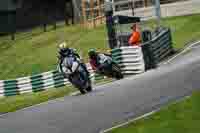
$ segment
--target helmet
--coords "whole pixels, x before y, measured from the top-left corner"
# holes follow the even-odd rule
[[[64,43],[59,44],[59,49],[63,49],[68,48],[68,46],[66,42],[62,42]]]
[[[96,57],[97,53],[95,49],[90,49],[88,53],[89,58],[93,58]]]
[[[59,47],[59,54],[62,56],[66,56],[70,54],[70,48],[69,50],[68,46],[66,42],[64,42],[60,44]]]
[[[135,29],[137,25],[138,24],[134,23],[133,24],[131,27],[131,29]]]

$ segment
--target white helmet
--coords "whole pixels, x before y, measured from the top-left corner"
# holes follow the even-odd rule
[[[62,42],[64,43],[59,44],[59,48],[62,49],[68,48],[68,46],[66,42]]]

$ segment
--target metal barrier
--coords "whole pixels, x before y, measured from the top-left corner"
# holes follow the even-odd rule
[[[142,47],[143,55],[144,53],[145,67],[146,69],[155,68],[158,63],[168,56],[168,55],[173,53],[174,51],[172,46],[172,42],[171,33],[169,28],[161,28],[160,32],[154,37],[149,41],[143,44]]]
[[[19,79],[7,80],[0,80],[0,96],[8,96],[17,95],[29,92],[36,92],[45,90],[51,88],[56,88],[61,87],[66,85],[70,85],[70,82],[66,79],[64,78],[62,74],[55,70],[56,71],[51,71],[27,77],[17,78]],[[88,64],[87,63],[87,67],[90,73],[92,81],[103,79],[104,77],[100,75],[95,74],[92,70],[90,65]]]
[[[125,74],[136,74],[143,73],[145,71],[145,67],[143,66],[145,66],[143,58],[142,50],[141,47],[137,46],[128,46],[126,47],[122,47],[114,49],[111,51],[113,60],[120,65],[121,69],[123,73],[123,74],[127,75]]]

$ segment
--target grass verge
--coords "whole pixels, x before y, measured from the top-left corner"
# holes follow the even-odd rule
[[[174,48],[179,49],[183,48],[184,46],[192,41],[195,41],[200,40],[200,29],[197,27],[200,27],[200,22],[199,24],[200,18],[200,14],[194,14],[196,15],[183,16],[167,18],[163,19],[162,23],[166,26],[170,27],[172,32],[172,36]]]
[[[200,119],[200,108],[199,104],[200,98],[200,92],[195,92],[189,99],[185,99],[185,100],[168,106],[162,109],[158,112],[148,117],[138,120],[123,127],[115,129],[107,133],[199,133],[200,131],[200,125],[199,127]]]
[[[57,98],[62,97],[69,94],[70,92],[74,91],[74,88],[70,87],[63,87],[61,88],[51,88],[51,89],[40,92],[34,93],[30,93],[14,96],[0,98],[0,114],[9,112],[13,112],[20,109],[27,107],[44,102]]]
[[[89,48],[96,48],[100,50],[107,50],[106,39],[106,31],[104,26],[101,26],[94,30],[90,29],[84,29],[78,26],[72,26],[70,27],[64,27],[49,31],[42,34],[34,35],[34,36],[14,41],[5,42],[0,45],[0,71],[1,71],[0,75],[0,79],[11,79],[24,76],[36,74],[47,71],[55,69],[57,64],[57,48],[58,44],[64,40],[68,41],[71,46],[72,47],[77,49],[79,53],[82,53],[82,55],[87,61],[86,56],[87,58],[87,52]],[[0,40],[1,43],[1,37]]]

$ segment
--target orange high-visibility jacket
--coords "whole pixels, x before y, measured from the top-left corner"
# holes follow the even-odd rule
[[[139,32],[137,31],[133,31],[133,32],[130,38],[129,37],[129,41],[128,41],[130,45],[139,45],[141,42],[141,37]]]

